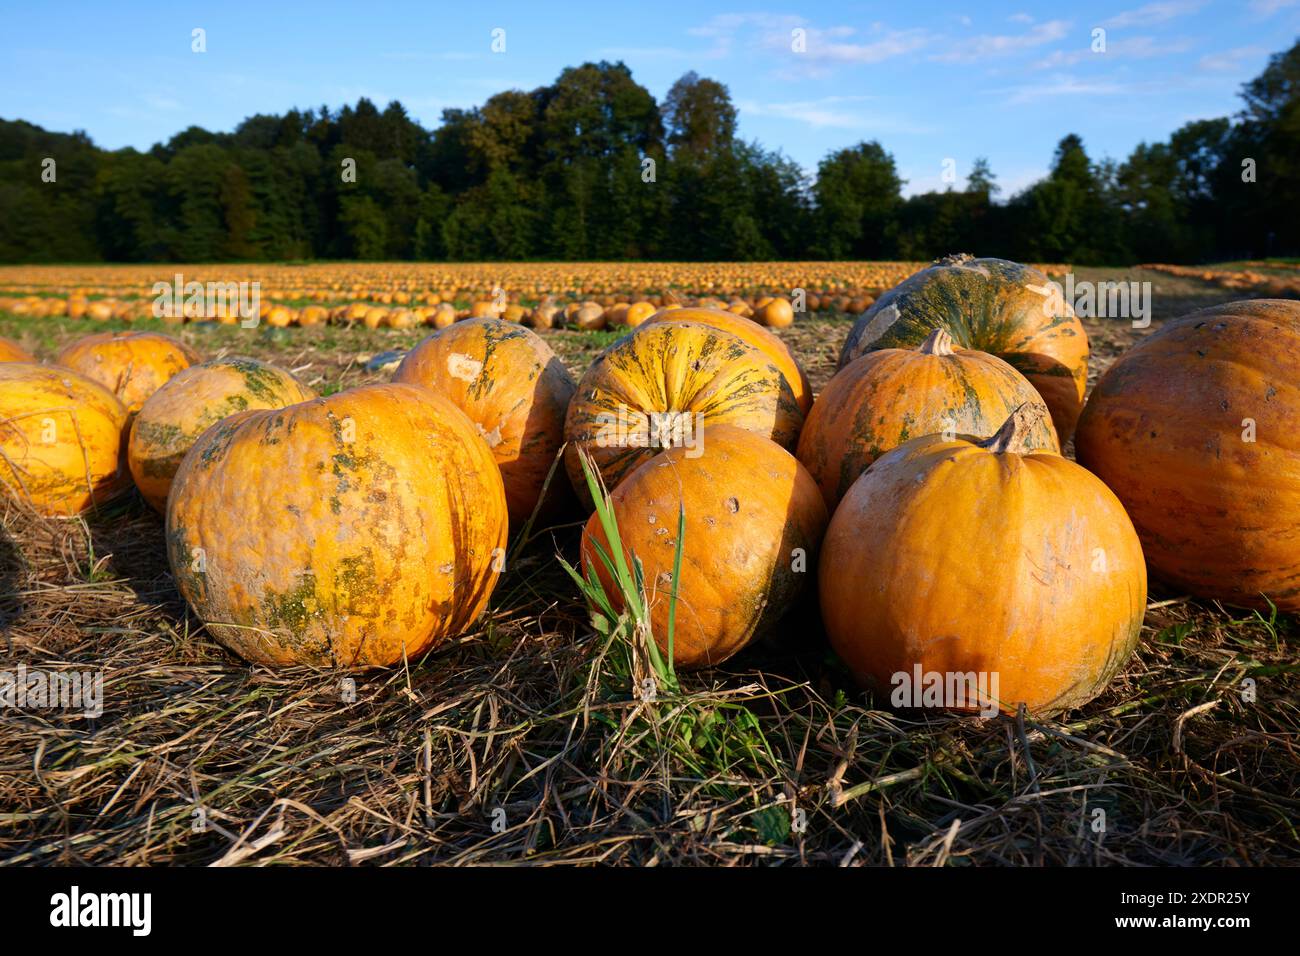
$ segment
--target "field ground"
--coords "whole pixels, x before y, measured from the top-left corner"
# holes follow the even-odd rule
[[[12,864],[562,863],[712,864],[1268,864],[1300,862],[1300,672],[1291,620],[1198,603],[1153,586],[1140,652],[1100,699],[1055,721],[966,718],[893,713],[849,683],[827,648],[813,602],[790,616],[781,639],[744,651],[721,669],[685,677],[681,695],[634,701],[616,653],[595,634],[555,554],[575,557],[576,526],[535,531],[513,557],[479,628],[407,667],[357,676],[355,702],[343,701],[338,674],[250,667],[223,650],[186,609],[170,583],[159,517],[135,497],[83,521],[41,521],[10,511],[0,534],[0,621],[8,666],[105,671],[105,710],[98,720],[54,711],[5,712],[0,740],[0,863]],[[321,392],[387,377],[369,366],[376,353],[412,346],[427,329],[167,327],[206,354],[253,354],[292,369]],[[1156,321],[1243,295],[1199,279],[1155,272],[1079,269],[1075,278],[1152,281]],[[818,390],[830,377],[850,320],[819,317],[783,330]],[[86,322],[0,315],[0,332],[48,359],[60,345],[91,330]],[[1094,356],[1090,381],[1141,333],[1123,320],[1089,320]],[[543,334],[578,375],[614,334],[556,331]]]

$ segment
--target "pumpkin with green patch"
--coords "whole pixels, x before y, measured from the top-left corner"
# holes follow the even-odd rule
[[[484,610],[503,566],[508,520],[500,471],[469,420],[450,401],[428,390],[402,383],[364,386],[284,408],[240,412],[219,421],[201,435],[177,471],[166,509],[167,555],[180,592],[216,639],[245,659],[264,664],[356,668],[388,665],[411,659],[469,628]]]
[[[766,438],[732,425],[705,427],[701,455],[680,446],[663,452],[638,466],[610,495],[623,549],[640,560],[644,574],[652,632],[663,654],[667,654],[668,619],[681,511],[685,520],[673,646],[674,665],[681,670],[717,665],[774,628],[808,588],[828,513],[811,476],[788,451]],[[617,607],[621,599],[599,554],[610,550],[598,514],[591,515],[582,537],[582,573],[592,567]]]
[[[991,704],[1011,714],[1023,703],[1030,713],[1054,714],[1081,705],[1098,695],[1131,655],[1138,641],[1146,607],[1147,573],[1138,537],[1119,500],[1096,476],[1061,455],[1034,449],[1026,437],[1042,408],[1025,404],[991,438],[981,441],[930,436],[915,439],[882,456],[853,484],[833,514],[821,551],[818,582],[823,620],[832,646],[860,682],[879,691],[884,701],[916,674],[985,675],[992,700],[949,699],[937,703],[958,710],[979,710]]]
[[[866,352],[889,348],[911,348],[921,344],[936,326],[945,329],[959,348],[978,350],[999,356],[1023,374],[1037,390],[1048,407],[1061,442],[1069,441],[1078,418],[1086,386],[1089,349],[1086,331],[1056,286],[1038,269],[1005,260],[961,255],[942,259],[885,293],[856,321],[840,354],[840,369]]]
[[[156,510],[162,513],[174,476],[182,460],[204,429],[232,414],[247,410],[282,408],[315,398],[317,394],[283,369],[255,359],[234,357],[211,360],[188,368],[175,375],[145,401],[134,420],[128,444],[128,462],[134,481],[146,501]]]
[[[18,362],[0,362],[0,488],[5,496],[48,516],[70,516],[105,503],[130,488],[130,477],[122,447],[128,412],[116,396],[97,383],[65,368]]]
[[[1016,407],[1028,403],[1048,411],[1032,385],[1009,364],[982,351],[954,349],[950,334],[937,328],[919,349],[881,349],[860,356],[835,375],[814,404],[800,437],[797,456],[816,480],[829,508],[833,509],[860,474],[880,456],[911,439],[930,434],[966,435],[984,438],[994,433]],[[1033,422],[1030,441],[1036,449],[1059,452],[1061,448],[1047,415]]]
[[[84,337],[62,349],[56,359],[56,364],[72,369],[113,391],[132,414],[138,410],[144,401],[174,375],[202,360],[193,348],[178,340],[160,333],[126,331],[100,333]]]
[[[734,334],[704,323],[650,320],[609,347],[583,376],[567,411],[565,464],[574,489],[587,507],[592,505],[582,471],[578,448],[586,448],[607,487],[612,489],[635,467],[669,446],[694,444],[700,429],[715,425],[735,425],[793,449],[804,417],[785,377],[769,357]]]
[[[515,322],[487,317],[459,322],[428,337],[407,354],[394,373],[393,381],[430,388],[450,400],[467,415],[489,447],[501,470],[512,526],[520,526],[533,514],[564,439],[564,419],[576,385],[571,374],[549,346],[537,334]],[[568,485],[562,475],[552,481],[542,514],[553,515],[563,506]]]

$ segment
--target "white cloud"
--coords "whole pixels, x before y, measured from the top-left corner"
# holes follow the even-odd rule
[[[868,96],[847,96],[833,95],[815,99],[783,102],[763,102],[742,99],[735,102],[741,116],[759,116],[799,122],[812,127],[898,133],[928,133],[934,130],[907,121],[876,114],[864,114],[846,106],[874,99]]]
[[[1266,55],[1267,51],[1261,47],[1245,46],[1206,55],[1199,59],[1198,66],[1201,70],[1220,72],[1234,71],[1242,69],[1246,61],[1254,60]]]
[[[1193,13],[1205,6],[1207,0],[1160,0],[1135,9],[1123,12],[1104,22],[1106,27],[1122,27],[1157,24]]]
[[[1253,12],[1259,16],[1266,18],[1271,16],[1281,10],[1296,5],[1300,0],[1252,0],[1250,5]]]
[[[1085,81],[1068,74],[1060,74],[1052,77],[1046,82],[1039,82],[998,89],[991,92],[1009,94],[1007,102],[1013,106],[1050,98],[1082,96],[1105,96],[1135,92],[1135,86],[1106,81]]]
[[[1057,50],[1031,65],[1031,69],[1057,69],[1086,62],[1105,63],[1112,59],[1143,59],[1183,53],[1192,48],[1193,42],[1190,38],[1183,37],[1162,41],[1150,36],[1120,37],[1109,42],[1105,52],[1094,52],[1090,46],[1066,50]]]
[[[751,52],[756,49],[790,54],[785,66],[803,73],[825,73],[828,64],[873,64],[914,52],[932,42],[932,35],[921,29],[895,30],[874,22],[866,32],[850,25],[813,26],[797,15],[751,14],[717,14],[706,23],[686,30],[689,35],[712,40],[713,47],[703,55],[716,58],[730,55],[733,50],[742,49]],[[795,29],[803,30],[804,52],[794,53]]]
[[[1034,17],[1024,12],[1013,14],[1007,18],[1009,22],[1024,24],[1032,24],[1034,21]]]
[[[970,62],[1019,52],[1059,40],[1067,36],[1070,25],[1068,21],[1054,20],[1035,25],[1025,33],[1012,35],[982,35],[954,43],[946,52],[932,56],[934,60],[953,62]]]

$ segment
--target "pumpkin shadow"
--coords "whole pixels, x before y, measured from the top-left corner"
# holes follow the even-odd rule
[[[27,571],[27,564],[16,540],[7,523],[0,524],[0,635],[6,635],[9,629],[22,615],[26,606],[26,602],[22,595],[23,589],[22,585]]]

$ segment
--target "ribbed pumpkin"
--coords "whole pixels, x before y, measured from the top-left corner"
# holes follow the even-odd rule
[[[212,360],[188,368],[176,374],[144,402],[132,425],[128,446],[129,466],[136,485],[147,502],[157,511],[163,512],[172,480],[182,460],[204,429],[238,411],[282,408],[315,398],[317,394],[284,369],[250,358],[234,357]]]
[[[108,501],[131,486],[123,450],[123,432],[128,420],[127,411],[113,394],[96,383],[67,369],[19,362],[0,362],[0,482],[6,496],[23,501],[45,516],[72,515]]]
[[[608,488],[614,488],[631,470],[671,444],[690,444],[702,426],[733,424],[793,448],[804,418],[784,376],[766,355],[733,334],[703,323],[648,322],[607,348],[582,378],[567,412],[565,462],[573,488],[586,506],[591,506],[577,449],[587,449]]]
[[[822,549],[819,571],[821,609],[831,644],[859,680],[888,694],[900,675],[984,673],[997,675],[996,700],[1009,713],[1023,702],[1032,713],[1054,713],[1081,705],[1098,694],[1126,661],[1137,642],[1145,610],[1146,572],[1139,540],[1118,499],[1098,478],[1069,460],[1047,451],[1025,452],[1025,420],[1041,412],[1024,405],[993,438],[977,443],[932,436],[915,439],[880,458],[854,483],[834,513]]]
[[[148,397],[176,373],[202,360],[196,351],[180,341],[159,333],[126,331],[98,333],[81,339],[65,347],[56,357],[56,364],[72,369],[113,391],[132,413],[137,411]]]
[[[800,436],[797,455],[815,479],[832,510],[860,474],[879,456],[911,439],[936,433],[983,437],[991,436],[1015,409],[1026,402],[1047,410],[1033,386],[1009,364],[987,353],[970,350],[954,351],[949,333],[937,328],[919,349],[885,349],[861,355],[835,375],[815,403]],[[1061,451],[1050,421],[1045,417],[1033,423],[1029,441],[1036,450]]]
[[[544,482],[564,439],[565,416],[576,385],[571,374],[549,346],[534,332],[514,322],[492,319],[466,320],[427,338],[407,354],[392,376],[394,381],[431,388],[450,400],[468,416],[489,446],[501,470],[512,526],[521,526],[535,510]],[[552,481],[547,510],[558,507],[560,500],[555,493],[565,487],[564,478]]]
[[[0,337],[0,362],[13,362],[36,363],[37,359],[16,342],[6,338]]]
[[[1059,438],[1063,443],[1072,435],[1082,404],[1086,386],[1089,345],[1084,327],[1045,274],[1031,267],[1000,259],[952,256],[918,272],[880,297],[855,323],[841,352],[840,368],[867,351],[920,345],[935,327],[945,328],[959,347],[996,354],[1020,371],[1035,386],[1050,410]]]
[[[464,632],[481,614],[494,587],[507,534],[507,515],[499,470],[469,420],[444,397],[404,383],[363,386],[283,409],[238,412],[205,430],[178,469],[165,513],[168,556],[179,590],[218,641],[250,661],[276,665],[297,663],[350,668],[388,665],[420,655],[446,637]]]
[[[1098,382],[1082,415],[1076,440],[1077,459],[1112,487],[1132,517],[1154,576],[1198,596],[1249,607],[1266,607],[1265,596],[1284,611],[1300,611],[1300,303],[1287,300],[1251,300],[1212,307],[1169,322],[1121,356]]]
[[[744,341],[765,354],[787,380],[801,410],[806,414],[812,405],[813,394],[805,374],[787,344],[776,335],[751,320],[722,309],[673,307],[662,309],[646,320],[646,324],[657,322],[687,322],[708,325],[737,335]]]
[[[685,527],[674,644],[674,663],[681,670],[718,664],[773,628],[809,585],[828,516],[812,478],[791,454],[770,440],[732,425],[706,426],[702,454],[695,456],[685,448],[672,448],[641,464],[612,491],[611,498],[625,553],[641,558],[651,610],[652,633],[665,654],[680,508],[685,508]],[[593,514],[585,527],[582,542],[582,571],[593,565],[610,596],[617,594],[594,543],[608,555],[611,551],[598,516]]]

